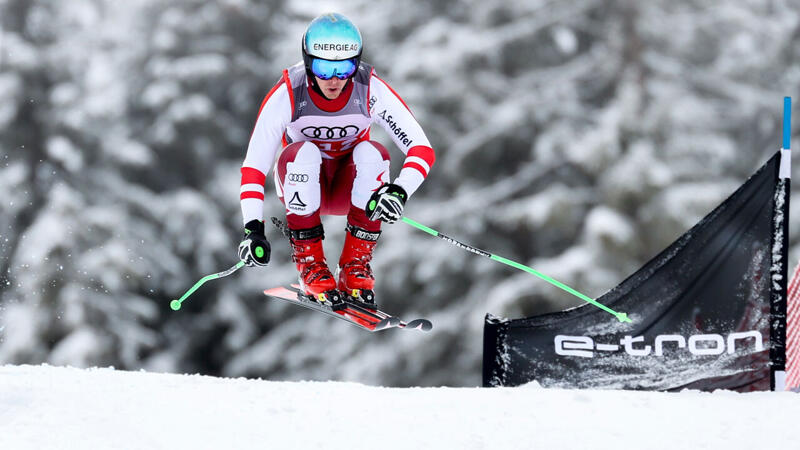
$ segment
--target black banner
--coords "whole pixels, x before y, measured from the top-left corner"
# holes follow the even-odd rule
[[[662,390],[693,389],[769,390],[774,382],[772,372],[783,369],[785,348],[786,275],[787,269],[789,180],[779,178],[780,155],[779,151],[732,195],[690,230],[622,283],[597,300],[615,310],[628,313],[633,323],[620,323],[612,316],[588,304],[562,312],[512,320],[500,319],[487,315],[484,332],[483,386],[513,386],[535,381],[546,387]]]

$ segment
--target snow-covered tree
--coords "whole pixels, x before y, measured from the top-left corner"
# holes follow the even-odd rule
[[[291,282],[295,276],[284,238],[270,229],[274,261],[265,269],[244,269],[231,278],[207,284],[176,314],[167,305],[203,275],[232,266],[242,226],[238,202],[239,168],[261,100],[277,80],[281,69],[300,59],[300,37],[307,22],[321,12],[314,2],[235,0],[216,1],[0,0],[0,345],[0,362],[96,365],[283,379],[339,379],[391,385],[478,385],[484,313],[517,317],[574,306],[579,302],[531,276],[466,253],[401,224],[387,227],[374,258],[381,306],[405,316],[428,316],[436,326],[428,336],[405,333],[368,334],[294,307],[264,299],[261,289]],[[329,4],[358,23],[365,40],[364,58],[405,98],[437,150],[437,162],[427,182],[407,205],[406,215],[474,245],[530,265],[596,298],[616,285],[718,204],[779,147],[781,97],[796,94],[800,79],[800,6],[794,1],[663,1],[605,0],[494,2],[470,0],[404,3],[360,0]],[[325,219],[329,252],[339,251],[343,220]],[[280,216],[283,210],[269,184],[266,214]],[[800,256],[796,230],[792,232],[790,261]],[[373,135],[391,147],[388,138],[376,129]]]

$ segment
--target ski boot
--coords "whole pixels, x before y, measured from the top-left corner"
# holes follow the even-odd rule
[[[371,232],[348,224],[344,246],[337,269],[338,289],[345,293],[347,301],[352,302],[371,309],[377,309],[374,292],[375,281],[370,264],[377,241],[381,232]]]
[[[299,275],[300,289],[304,292],[307,299],[330,306],[335,310],[345,307],[341,295],[336,289],[336,282],[326,263],[322,241],[325,236],[321,225],[314,228],[303,230],[290,230],[290,241],[292,248],[292,258],[296,265]]]

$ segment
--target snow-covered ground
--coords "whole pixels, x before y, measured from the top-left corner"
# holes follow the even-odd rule
[[[615,449],[798,449],[796,425],[800,410],[797,394],[772,392],[741,394],[726,392],[704,393],[689,391],[675,394],[625,391],[570,391],[533,387],[488,389],[476,388],[387,388],[337,382],[279,382],[95,369],[87,370],[47,366],[0,366],[0,449],[349,449]]]

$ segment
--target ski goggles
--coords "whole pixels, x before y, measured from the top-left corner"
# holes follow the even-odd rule
[[[357,68],[356,58],[335,61],[316,58],[313,58],[311,65],[311,72],[317,77],[323,80],[328,80],[334,77],[344,80],[350,78],[355,72]]]

